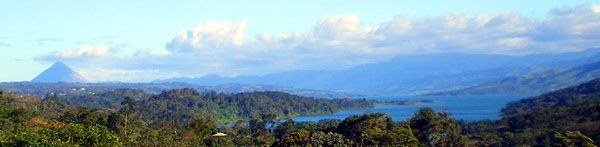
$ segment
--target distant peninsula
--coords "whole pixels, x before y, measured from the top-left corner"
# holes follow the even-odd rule
[[[441,103],[441,101],[435,101],[426,99],[424,100],[397,100],[393,101],[377,102],[376,105],[418,105],[422,104],[437,103]]]

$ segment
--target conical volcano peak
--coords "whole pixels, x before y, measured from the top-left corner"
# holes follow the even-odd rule
[[[49,69],[58,69],[69,70],[73,70],[65,64],[59,61],[55,62]]]
[[[67,65],[59,61],[55,62],[52,66],[56,66],[69,67]]]
[[[77,83],[84,83],[88,81],[84,78],[84,77],[80,75],[65,64],[61,62],[55,62],[52,66],[45,70],[33,79],[31,82],[40,82],[53,83],[58,82]]]

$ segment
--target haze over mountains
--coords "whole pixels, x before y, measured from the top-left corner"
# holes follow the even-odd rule
[[[552,69],[565,69],[600,60],[599,49],[589,49],[584,51],[555,54],[540,54],[521,56],[478,54],[454,53],[411,55],[402,55],[385,62],[367,64],[342,70],[302,70],[256,76],[222,77],[218,75],[208,75],[198,78],[177,78],[162,80],[155,80],[156,83],[165,82],[184,82],[203,85],[216,85],[232,83],[245,84],[264,84],[309,89],[325,90],[338,92],[373,95],[405,95],[438,92],[459,89],[474,86],[492,80],[504,77],[525,75],[530,73]]]
[[[61,62],[55,62],[52,66],[45,70],[33,79],[32,78],[31,82],[56,83],[57,82],[76,83],[85,83],[89,81],[79,74],[63,63]]]
[[[134,88],[143,89],[151,92],[160,93],[161,91],[179,88],[193,88],[199,91],[212,91],[230,93],[235,93],[259,91],[277,91],[289,93],[302,96],[329,98],[335,98],[357,96],[348,94],[327,91],[319,90],[302,89],[279,86],[256,84],[230,84],[208,85],[200,85],[182,82],[172,83],[133,83],[111,82],[88,83],[88,80],[73,70],[65,64],[61,62],[55,62],[52,66],[45,70],[29,82],[18,82],[0,83],[0,88],[11,92],[15,92],[23,94],[29,93],[37,93],[41,96],[45,93],[55,92],[53,91],[32,92],[37,88],[26,90],[23,89],[29,89],[23,87],[35,87],[44,89],[46,87],[56,87],[55,91],[67,90],[73,88],[83,88],[92,89],[90,88],[103,89]],[[61,85],[56,85],[53,83],[65,83]]]
[[[544,92],[585,82],[594,78],[600,77],[600,53],[600,49],[590,49],[580,52],[575,52],[555,54],[539,54],[523,56],[455,53],[408,55],[398,56],[388,61],[362,65],[342,70],[301,70],[270,74],[262,76],[254,76],[222,77],[218,75],[212,74],[197,78],[177,78],[153,81],[154,84],[176,82],[188,83],[195,87],[199,85],[212,86],[212,88],[203,87],[198,89],[208,89],[225,92],[260,91],[270,90],[287,92],[299,95],[321,97],[342,97],[352,95],[399,95],[440,94],[444,95],[469,94],[503,94],[536,93]],[[57,62],[36,77],[30,82],[54,83],[58,82],[75,83],[87,83],[86,79],[61,62]]]
[[[521,76],[508,77],[490,81],[472,87],[444,92],[431,94],[432,95],[471,95],[494,94],[513,94],[536,93],[542,93],[557,90],[572,85],[577,85],[600,77],[600,62],[595,62],[593,63],[587,64],[568,69],[560,70],[562,69],[554,69],[543,71],[533,73]]]

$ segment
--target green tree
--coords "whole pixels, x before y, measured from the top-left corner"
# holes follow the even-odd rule
[[[51,93],[47,94],[44,98],[43,101],[59,102],[61,101],[59,99],[58,96],[54,93],[49,94]]]
[[[0,90],[0,102],[3,102],[5,100],[3,96],[3,92],[4,91]]]
[[[465,146],[466,142],[466,138],[460,134],[460,129],[461,129],[457,122],[450,118],[448,118],[446,113],[442,111],[436,113],[430,108],[421,108],[415,115],[409,122],[410,127],[415,134],[418,140],[425,145],[430,146]]]
[[[582,134],[581,132],[577,131],[571,132],[573,131],[566,131],[564,135],[556,131],[553,137],[553,145],[556,146],[575,147],[596,147],[593,143],[594,141],[590,138]]]
[[[306,146],[306,143],[308,143],[308,140],[310,136],[310,132],[309,132],[306,130],[299,130],[301,131],[293,132],[284,136],[280,139],[277,139],[274,144],[274,146],[279,147],[299,146]]]
[[[289,119],[284,122],[276,126],[276,129],[274,131],[276,139],[277,138],[282,138],[283,136],[288,134],[294,132],[298,131],[298,129],[295,124],[294,120],[290,119]]]
[[[197,118],[190,123],[188,128],[192,131],[193,131],[195,137],[194,138],[195,142],[207,145],[209,145],[213,134],[217,133],[217,130],[211,121],[203,119]]]
[[[317,131],[312,134],[307,143],[313,146],[338,147],[349,147],[354,145],[354,143],[350,140],[346,138],[341,134],[336,133],[332,132],[325,133],[321,131]]]
[[[2,143],[0,146],[89,146],[93,147],[116,146],[123,146],[119,140],[119,137],[105,127],[98,125],[86,126],[79,124],[63,124],[59,122],[52,122],[35,132],[23,132],[13,136],[7,140],[10,140]]]
[[[135,112],[135,108],[133,102],[133,100],[129,97],[125,97],[124,101],[121,104],[122,106],[120,110],[121,113],[124,114],[124,126],[123,124],[124,130],[124,136],[127,137],[127,127],[128,119],[130,114]]]
[[[337,128],[338,132],[349,138],[359,146],[408,146],[416,144],[415,138],[412,134],[411,130],[398,125],[392,121],[390,117],[382,113],[375,113],[371,114],[367,114],[347,117]]]

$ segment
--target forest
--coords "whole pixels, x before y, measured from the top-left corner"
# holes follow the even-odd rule
[[[369,113],[347,117],[343,120],[329,119],[313,122],[295,122],[291,120],[282,121],[280,119],[300,115],[332,113],[344,109],[373,107],[375,101],[343,99],[322,99],[298,96],[275,91],[234,93],[200,92],[188,88],[168,90],[158,94],[150,94],[138,89],[121,89],[94,94],[96,96],[64,96],[48,93],[43,99],[11,93],[0,93],[0,146],[597,146],[600,139],[600,83],[600,78],[580,85],[571,87],[510,103],[502,110],[503,116],[498,120],[486,120],[471,122],[452,119],[450,114],[428,108],[422,108],[414,112],[413,116],[406,120],[393,120],[384,113]]]

